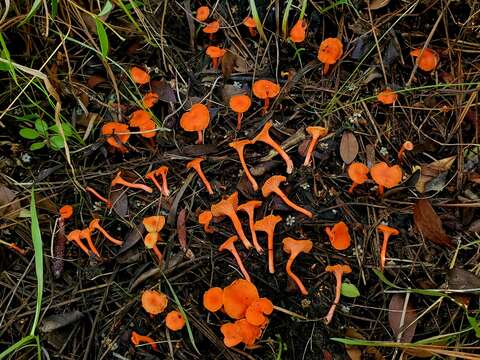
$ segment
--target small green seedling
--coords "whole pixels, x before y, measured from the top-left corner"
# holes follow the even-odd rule
[[[33,122],[34,128],[25,127],[20,129],[19,133],[21,137],[30,140],[37,140],[30,145],[30,150],[34,151],[39,150],[47,146],[52,149],[57,151],[64,148],[64,143],[59,131],[59,129],[56,125],[50,126],[43,120],[38,118]],[[73,130],[70,124],[66,123],[62,123],[63,132],[67,140],[73,135]]]

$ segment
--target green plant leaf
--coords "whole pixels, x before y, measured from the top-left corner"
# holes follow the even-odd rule
[[[54,20],[57,15],[58,11],[58,0],[51,0],[51,16]]]
[[[105,16],[109,14],[113,8],[113,3],[112,5],[111,1],[107,0],[107,1],[98,15],[99,17]]]
[[[73,135],[73,129],[71,125],[67,123],[62,123],[61,126],[62,126],[65,137],[67,138]],[[60,133],[58,128],[57,125],[54,125],[50,127],[50,130],[58,134]]]
[[[105,27],[100,19],[96,18],[95,20],[97,32],[99,38],[102,57],[106,58],[108,56],[109,48],[109,42]]]
[[[43,135],[46,135],[48,131],[48,125],[44,120],[38,119],[36,119],[34,124],[37,131]]]
[[[28,22],[33,15],[37,12],[39,7],[40,7],[42,0],[35,0],[29,12],[22,22],[19,23],[19,27]]]
[[[42,301],[44,283],[43,272],[43,246],[41,234],[36,208],[35,194],[35,190],[32,188],[31,200],[30,204],[31,220],[31,233],[34,250],[35,269],[37,280],[37,293],[35,313],[30,334],[30,335],[34,336],[37,328],[38,322],[40,317]]]
[[[50,142],[51,148],[55,150],[59,150],[64,148],[64,143],[62,137],[59,135],[55,135],[49,138]]]
[[[391,287],[399,289],[399,288],[401,288],[394,284],[386,278],[384,274],[378,269],[373,269],[373,271],[378,278],[387,285]]]
[[[20,136],[24,138],[32,140],[36,139],[41,135],[36,131],[38,130],[27,128],[22,128],[19,132]]]
[[[341,295],[346,297],[353,298],[359,297],[361,295],[357,287],[353,284],[344,282],[341,287]]]
[[[33,151],[39,150],[43,148],[45,146],[45,142],[36,142],[30,145],[30,150]]]

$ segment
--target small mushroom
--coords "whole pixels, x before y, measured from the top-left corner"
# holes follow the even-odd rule
[[[245,175],[252,186],[253,190],[256,191],[259,189],[258,184],[250,172],[245,160],[244,155],[244,148],[246,145],[250,145],[254,143],[254,141],[246,139],[242,140],[239,140],[229,143],[229,146],[237,151],[243,171],[244,171]]]
[[[377,100],[383,104],[386,105],[390,105],[394,104],[397,100],[398,98],[398,94],[389,88],[386,89],[377,94]]]
[[[203,296],[203,305],[207,310],[211,312],[215,312],[221,309],[223,305],[223,289],[219,287],[213,287],[206,291]]]
[[[119,171],[116,176],[111,182],[111,186],[115,186],[119,185],[124,186],[131,188],[143,190],[149,193],[150,193],[154,192],[152,188],[144,184],[142,184],[132,183],[127,181],[121,177],[121,171]]]
[[[300,43],[304,41],[306,36],[307,23],[306,21],[302,19],[297,21],[290,31],[290,40],[295,43]]]
[[[0,244],[1,244],[8,247],[10,249],[23,256],[25,256],[27,252],[25,249],[23,249],[16,244],[17,243],[12,243],[4,241],[0,239]]]
[[[414,148],[414,144],[408,140],[404,142],[398,153],[398,159],[400,163],[402,162],[404,157],[405,151],[412,151]]]
[[[116,122],[108,122],[102,126],[101,134],[105,136],[108,144],[117,149],[121,152],[124,153],[128,151],[124,145],[128,140],[130,136],[129,128],[127,124]]]
[[[241,127],[241,121],[245,112],[248,111],[251,106],[251,99],[248,95],[242,94],[232,95],[229,101],[229,105],[232,110],[237,113],[237,131],[240,131]]]
[[[388,241],[391,235],[392,236],[399,235],[399,231],[396,229],[382,224],[378,226],[377,227],[377,231],[378,231],[383,233],[383,240],[380,255],[380,265],[381,271],[383,271],[386,260],[386,255],[388,243]]]
[[[241,343],[243,339],[241,331],[239,326],[235,323],[224,323],[220,328],[220,330],[224,336],[224,342],[225,346],[229,347],[233,347]]]
[[[312,126],[306,128],[307,133],[312,137],[308,147],[307,152],[304,163],[304,166],[309,166],[312,155],[315,148],[319,140],[320,139],[327,135],[328,131],[326,128],[318,126]]]
[[[71,241],[75,243],[87,256],[90,256],[91,255],[91,251],[82,243],[81,238],[81,230],[76,229],[76,230],[71,231],[67,236],[67,241]]]
[[[440,58],[438,54],[435,50],[428,48],[423,49],[417,48],[410,52],[411,56],[416,58],[416,63],[420,69],[426,72],[430,72],[436,69],[438,65]]]
[[[243,23],[248,29],[250,33],[251,36],[254,37],[257,35],[256,24],[255,20],[252,17],[248,16],[244,18]]]
[[[254,246],[256,250],[259,254],[263,254],[263,250],[261,246],[259,245],[254,226],[255,221],[254,212],[255,209],[260,207],[262,203],[262,201],[254,200],[252,200],[238,206],[237,211],[244,211],[248,216],[249,222],[249,226],[251,231],[252,241]]]
[[[299,289],[303,296],[309,295],[307,290],[300,279],[292,272],[291,268],[293,263],[295,259],[299,254],[303,252],[308,253],[312,250],[313,245],[312,241],[308,240],[298,240],[288,237],[283,239],[282,243],[283,249],[286,253],[290,255],[286,265],[286,271],[288,275],[295,283]]]
[[[373,180],[378,184],[378,190],[380,195],[383,196],[384,192],[384,188],[392,188],[399,184],[401,180],[403,175],[402,170],[399,165],[389,166],[386,162],[381,162],[372,166],[370,170],[371,175]]]
[[[160,96],[155,92],[151,92],[153,91],[146,93],[143,97],[142,102],[144,107],[148,109],[153,107],[160,99]]]
[[[349,265],[345,265],[337,264],[332,266],[327,266],[325,270],[326,272],[330,272],[334,274],[336,280],[335,297],[334,301],[329,310],[325,318],[325,323],[328,324],[332,321],[333,317],[336,307],[340,300],[341,294],[341,290],[342,280],[343,274],[348,274],[352,271]]]
[[[131,127],[138,128],[142,137],[147,138],[154,138],[156,135],[156,125],[147,111],[139,109],[133,112],[129,121],[129,124]]]
[[[203,171],[201,167],[201,163],[205,160],[203,157],[199,157],[194,159],[187,163],[186,167],[189,169],[193,168],[197,173],[201,180],[204,184],[209,194],[213,195],[213,190]]]
[[[74,210],[72,206],[70,205],[64,205],[59,209],[59,213],[61,221],[64,222],[70,218],[73,214]]]
[[[273,311],[273,305],[271,301],[267,298],[260,298],[252,303],[247,309],[245,315],[245,319],[251,324],[255,326],[259,326],[261,327],[265,326],[268,320],[265,315],[270,315]]]
[[[168,304],[168,300],[167,296],[163,293],[159,292],[155,290],[147,290],[142,293],[141,300],[142,306],[146,312],[152,315],[157,315],[163,312],[166,308]]]
[[[351,244],[351,240],[348,227],[342,220],[334,225],[332,230],[329,226],[324,229],[328,236],[330,241],[333,248],[337,250],[344,250],[348,248]]]
[[[318,60],[324,64],[323,73],[325,76],[328,72],[329,66],[334,64],[340,59],[343,54],[343,45],[341,41],[337,38],[327,38],[321,42],[317,56]]]
[[[178,331],[182,329],[185,325],[185,320],[183,316],[179,311],[175,310],[171,311],[166,315],[165,322],[167,328],[172,331]]]
[[[226,52],[226,50],[215,46],[208,46],[206,50],[206,54],[211,58],[212,62],[212,68],[214,69],[218,69],[219,63],[219,62]]]
[[[80,239],[85,239],[87,242],[88,246],[93,254],[99,258],[101,258],[99,251],[97,249],[94,244],[91,236],[91,232],[89,228],[85,228],[80,231]]]
[[[231,252],[235,259],[238,265],[240,270],[247,281],[251,282],[251,279],[247,271],[244,266],[239,254],[238,253],[235,247],[234,243],[238,240],[238,235],[237,237],[236,235],[229,238],[219,247],[219,251],[224,251],[226,250]]]
[[[268,197],[270,194],[274,193],[278,196],[290,207],[299,212],[304,214],[308,217],[313,217],[313,215],[310,211],[303,208],[290,201],[283,191],[279,188],[280,184],[286,181],[286,177],[281,175],[274,175],[265,181],[264,185],[262,187],[262,193],[264,197]]]
[[[216,20],[214,20],[206,25],[203,29],[203,32],[207,34],[208,34],[210,40],[211,39],[213,38],[213,34],[217,32],[220,28],[220,22]]]
[[[157,352],[159,351],[157,344],[155,342],[151,337],[139,334],[137,332],[133,331],[132,331],[130,341],[131,339],[132,344],[136,346],[143,344],[147,344],[151,346],[152,350],[153,350]]]
[[[164,216],[160,215],[153,215],[155,216],[145,217],[143,220],[143,224],[148,233],[159,233],[164,228],[165,224],[166,221]]]
[[[352,181],[353,182],[351,186],[347,192],[352,193],[355,187],[362,184],[368,180],[368,174],[369,170],[367,166],[361,163],[357,162],[354,162],[349,165],[347,172],[349,177]]]
[[[198,219],[199,224],[204,226],[204,231],[207,233],[212,233],[215,231],[214,230],[211,226],[210,228],[210,223],[213,218],[212,212],[208,210],[205,210],[199,214]]]
[[[147,72],[140,68],[135,66],[134,66],[130,68],[130,74],[133,81],[138,84],[142,85],[147,84],[150,80],[150,76]]]
[[[147,173],[145,177],[151,180],[162,194],[167,197],[171,194],[168,188],[167,178],[168,168],[168,167],[164,165],[162,166],[161,166],[157,169],[153,171]],[[162,178],[162,185],[160,185],[156,178],[157,176],[161,176]]]
[[[95,189],[90,186],[86,186],[85,190],[93,195],[98,199],[106,204],[108,208],[110,208],[112,207],[112,203],[107,199],[98,193]]]
[[[268,215],[254,223],[254,231],[261,231],[267,234],[268,261],[268,269],[271,274],[275,273],[274,264],[274,233],[276,225],[283,219],[277,215]]]
[[[210,114],[207,107],[201,103],[197,103],[192,105],[190,111],[184,113],[181,117],[180,121],[180,125],[185,131],[190,132],[197,132],[198,136],[197,144],[203,144],[203,131],[208,127],[210,120]]]
[[[259,326],[255,326],[251,324],[245,319],[241,319],[236,321],[235,322],[235,323],[239,328],[240,333],[242,338],[242,342],[248,347],[252,347],[255,343],[255,341],[261,337],[261,333],[262,333],[261,329]]]
[[[123,245],[123,241],[119,240],[118,240],[113,237],[100,225],[99,220],[98,218],[92,220],[89,224],[89,228],[91,232],[97,230],[104,235],[106,239],[119,246]]]
[[[208,6],[201,6],[197,9],[196,14],[196,19],[201,22],[203,22],[208,19],[208,18],[210,14],[210,10]]]
[[[269,130],[273,125],[271,121],[268,121],[264,126],[258,135],[253,139],[254,143],[258,141],[265,143],[271,147],[282,157],[286,164],[287,169],[286,170],[287,174],[292,174],[294,166],[293,162],[288,155],[279,144],[274,141],[269,134]]]
[[[225,313],[232,319],[244,319],[247,308],[254,302],[260,298],[257,289],[253,283],[243,279],[238,279],[223,289],[223,304]]]
[[[258,80],[253,83],[252,90],[254,95],[258,98],[264,100],[263,112],[266,113],[268,109],[270,99],[275,97],[279,94],[280,90],[280,86],[278,84],[268,80]]]
[[[144,240],[144,244],[147,249],[151,249],[155,254],[157,257],[160,264],[163,262],[163,255],[156,245],[159,240],[160,240],[160,236],[159,233],[155,232],[150,232],[145,236]]]

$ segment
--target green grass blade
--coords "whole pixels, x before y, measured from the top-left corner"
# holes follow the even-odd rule
[[[17,83],[17,79],[15,69],[11,62],[10,52],[9,51],[2,33],[0,33],[0,37],[1,53],[2,57],[6,59],[9,63],[2,63],[3,67],[4,65],[4,70],[8,71],[15,82]]]
[[[303,20],[307,6],[308,0],[302,0],[302,4],[300,16],[299,15],[299,20]]]
[[[35,0],[35,1],[31,8],[29,12],[26,16],[24,20],[20,22],[18,26],[21,26],[29,21],[32,16],[37,12],[41,4],[42,0]]]
[[[22,349],[23,348],[28,345],[35,340],[36,336],[30,335],[28,335],[12,345],[2,352],[0,354],[0,360],[5,359],[11,354]]]
[[[285,8],[282,20],[282,28],[283,38],[286,39],[287,37],[287,29],[289,12],[292,5],[293,0],[288,0],[287,4]]]
[[[35,196],[35,191],[36,190],[32,189],[31,201],[30,205],[31,221],[31,232],[32,240],[34,248],[35,264],[35,268],[37,279],[37,293],[36,306],[33,324],[29,335],[34,336],[37,327],[40,315],[41,309],[44,282],[43,275],[43,247],[40,229],[36,207]]]
[[[58,13],[58,0],[51,0],[51,16],[52,20],[53,18],[54,20]]]
[[[109,42],[107,34],[104,26],[100,19],[96,18],[95,20],[97,32],[99,38],[102,57],[105,58],[108,56],[109,48]]]
[[[255,2],[255,0],[249,0],[250,8],[251,8],[252,16],[256,23],[257,31],[259,32],[260,36],[263,40],[267,41],[267,38],[263,30],[263,26],[261,20],[260,22],[259,14],[258,14]]]

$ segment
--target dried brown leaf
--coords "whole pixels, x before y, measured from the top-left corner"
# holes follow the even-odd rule
[[[0,218],[14,219],[19,215],[20,205],[20,200],[15,200],[16,194],[15,192],[5,186],[0,184]]]
[[[449,271],[447,278],[448,280],[448,285],[449,289],[455,290],[480,289],[480,278],[476,276],[472,273],[468,271],[456,267]]]
[[[431,181],[435,178],[449,171],[455,160],[457,156],[453,156],[436,161],[432,162],[432,163],[421,166],[421,175],[415,186],[417,190],[422,193],[424,192],[426,187],[427,183]]]
[[[428,199],[419,199],[415,205],[413,211],[415,224],[418,229],[426,239],[431,241],[436,244],[442,246],[453,247],[453,243],[449,236],[445,232],[443,228],[442,223],[439,217],[436,213]]]
[[[175,93],[171,86],[163,79],[159,80],[152,80],[150,83],[153,92],[154,92],[158,95],[160,100],[165,102],[176,103],[177,103],[177,101]]]
[[[56,314],[48,316],[43,320],[40,326],[40,331],[47,333],[59,329],[63,327],[71,324],[78,321],[84,317],[83,313],[77,310],[74,311],[60,314]]]
[[[184,208],[180,210],[180,211],[177,218],[177,233],[179,242],[181,247],[184,252],[187,250],[187,242],[186,221],[186,209]]]
[[[375,10],[380,9],[386,6],[390,3],[391,0],[372,0],[368,2],[368,6],[370,9],[371,10]]]
[[[479,232],[480,234],[480,219],[479,219],[470,224],[470,225],[468,229],[469,232]]]
[[[88,78],[87,83],[87,87],[90,87],[88,88],[93,89],[100,84],[103,83],[107,81],[108,80],[103,77],[98,75],[92,75]]]
[[[223,57],[222,56],[221,64],[222,72],[225,78],[229,78],[233,71],[235,66],[237,55],[231,52],[232,51],[227,51]]]
[[[120,189],[112,191],[110,200],[112,204],[113,209],[117,214],[119,217],[123,218],[127,217],[128,213],[128,206],[129,208],[127,193],[124,189]]]
[[[357,140],[355,136],[352,132],[344,132],[340,144],[340,154],[343,161],[347,164],[349,164],[354,161],[357,155],[359,150],[359,146]]]
[[[389,306],[389,312],[388,314],[389,324],[395,336],[398,337],[402,333],[400,341],[404,343],[410,343],[415,335],[416,325],[415,321],[417,317],[416,311],[408,302],[404,314],[405,300],[405,295],[401,294],[394,294],[391,299]],[[403,319],[403,325],[402,322],[402,317]]]

